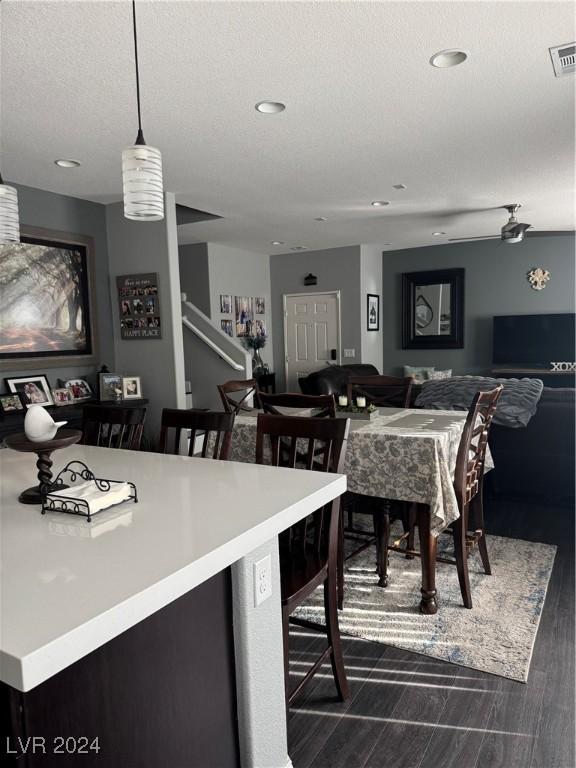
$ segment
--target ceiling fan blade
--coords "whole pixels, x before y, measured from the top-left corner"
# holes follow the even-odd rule
[[[496,239],[500,239],[500,235],[489,235],[485,236],[475,236],[459,238],[450,238],[448,242],[471,241],[475,240]]]

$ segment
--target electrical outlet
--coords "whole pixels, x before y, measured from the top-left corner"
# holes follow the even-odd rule
[[[355,358],[355,349],[344,349],[344,351],[343,353],[345,358]]]
[[[254,602],[255,608],[272,595],[271,556],[267,555],[259,561],[254,564]]]

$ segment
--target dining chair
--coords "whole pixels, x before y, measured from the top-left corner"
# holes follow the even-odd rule
[[[282,613],[286,702],[288,706],[322,665],[329,656],[339,698],[344,701],[349,694],[341,647],[338,619],[337,596],[337,564],[340,510],[340,497],[293,526],[279,536]],[[323,446],[321,471],[342,473],[347,444],[349,419],[315,418],[259,414],[257,424],[256,463],[296,467],[297,456],[305,448],[307,456],[305,469],[319,471],[316,447]],[[295,609],[321,585],[323,586],[325,620],[328,645],[295,688],[290,692],[289,673],[289,619]],[[282,446],[289,442],[289,458],[287,462]],[[271,449],[265,452],[265,446]]]
[[[365,397],[368,404],[373,404],[379,407],[393,407],[406,408],[410,407],[411,394],[413,383],[412,377],[397,377],[376,375],[362,376],[352,376],[348,377],[347,394],[349,404],[359,395]]]
[[[334,395],[307,395],[299,393],[289,393],[267,394],[259,391],[259,400],[264,413],[276,415],[287,415],[278,410],[278,408],[289,408],[314,409],[318,412],[314,414],[317,417],[335,417],[336,411]]]
[[[245,380],[231,380],[217,386],[223,405],[225,411],[236,415],[242,411],[250,412],[255,407],[259,407],[259,390],[257,381],[254,378]],[[255,406],[251,407],[245,403],[252,397]]]
[[[103,447],[133,450],[140,450],[144,425],[146,416],[146,407],[138,407],[108,406],[100,405],[87,405],[83,407],[82,418],[82,444]]]
[[[437,561],[456,565],[463,602],[466,608],[473,608],[469,577],[468,556],[472,549],[477,545],[485,575],[492,575],[486,541],[483,513],[483,481],[486,451],[491,424],[503,389],[500,384],[496,388],[476,394],[469,409],[458,448],[454,478],[454,489],[460,514],[458,518],[446,532],[451,533],[454,544],[454,559],[437,557]],[[387,515],[383,515],[377,542],[379,571],[386,577],[389,551],[409,552],[413,555],[421,556],[419,552],[415,551],[413,545],[406,550],[400,548],[399,544],[402,539],[410,537],[413,539],[416,515],[413,504],[410,511],[409,532],[400,537],[392,546],[388,545],[390,533],[390,521]]]
[[[161,428],[159,442],[159,451],[163,453],[171,453],[177,455],[181,454],[182,434],[184,432],[188,440],[187,456],[196,456],[195,447],[197,438],[202,437],[201,457],[222,460],[228,460],[230,453],[232,435],[235,417],[233,413],[203,411],[199,410],[163,409],[161,417]]]

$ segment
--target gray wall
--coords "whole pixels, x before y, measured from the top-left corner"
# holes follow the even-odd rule
[[[187,299],[205,314],[210,316],[210,296],[209,279],[208,248],[207,243],[179,245],[180,284],[182,292],[187,293]]]
[[[452,368],[455,375],[488,372],[492,366],[492,319],[493,315],[575,312],[575,242],[573,234],[529,237],[521,244],[508,246],[496,240],[428,247],[383,253],[383,304],[382,308],[384,373],[396,373],[405,365],[433,365],[440,369]],[[465,268],[465,345],[463,349],[451,350],[401,350],[401,274],[405,272],[452,268]],[[533,290],[527,280],[527,271],[540,266],[551,271],[551,280],[542,291]]]
[[[113,311],[115,337],[116,359],[116,370],[123,375],[136,375],[142,377],[143,396],[150,400],[147,417],[148,431],[152,438],[159,433],[160,417],[162,407],[185,408],[184,375],[184,359],[180,299],[180,283],[174,194],[165,193],[165,219],[158,222],[135,222],[124,218],[122,202],[107,206],[108,245],[110,268],[110,289],[112,297],[116,297],[116,276],[120,275],[158,272],[162,339],[139,339],[121,340],[120,335],[118,310]]]
[[[360,245],[338,248],[287,254],[278,254],[270,257],[270,267],[273,326],[276,330],[273,342],[274,358],[277,362],[276,367],[277,385],[281,391],[284,386],[284,344],[283,295],[337,291],[341,292],[341,314],[342,348],[354,348],[356,353],[355,358],[343,359],[343,363],[361,362],[362,335],[359,319],[361,315]],[[310,287],[303,286],[303,279],[310,271],[318,277],[318,285]]]
[[[220,328],[220,320],[225,318],[234,320],[234,315],[222,315],[220,311],[220,294],[231,294],[234,303],[234,296],[264,297],[266,304],[266,312],[264,316],[259,315],[255,319],[263,319],[267,328],[268,341],[266,346],[261,352],[262,359],[270,365],[272,371],[274,367],[274,337],[273,328],[283,327],[275,324],[271,311],[270,262],[269,256],[215,243],[208,243],[209,280],[210,286],[210,316],[216,327]]]
[[[25,375],[35,371],[46,374],[51,385],[55,388],[58,378],[65,379],[80,377],[88,378],[91,383],[95,382],[95,372],[101,363],[105,363],[112,371],[115,365],[112,320],[112,313],[108,283],[109,272],[106,227],[106,209],[104,205],[54,193],[19,185],[14,185],[18,189],[20,217],[21,224],[75,234],[81,234],[94,238],[95,256],[94,270],[96,306],[91,308],[95,320],[99,346],[99,362],[98,366],[91,365],[69,366],[59,364],[55,366],[39,359],[37,368],[28,368],[24,370],[10,366],[9,376]],[[6,371],[7,366],[3,363],[2,370]]]

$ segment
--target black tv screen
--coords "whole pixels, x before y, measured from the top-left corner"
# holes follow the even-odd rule
[[[495,316],[493,326],[493,363],[517,366],[528,366],[549,368],[551,362],[573,362],[575,358],[575,314],[561,314],[520,315],[510,316]]]

